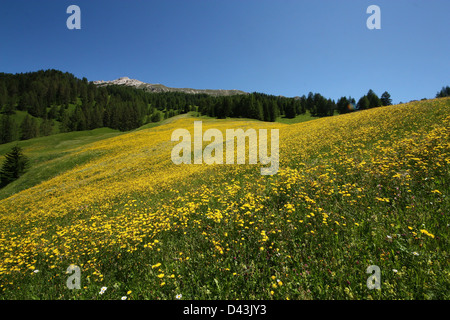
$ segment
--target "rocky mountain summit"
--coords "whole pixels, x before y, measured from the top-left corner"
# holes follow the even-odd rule
[[[205,89],[177,88],[171,88],[161,84],[151,84],[127,77],[121,77],[115,80],[107,81],[100,80],[98,81],[93,81],[94,84],[98,86],[121,85],[130,86],[150,92],[181,92],[191,94],[206,94],[216,96],[225,96],[241,94],[249,94],[241,90]]]
[[[135,79],[131,79],[127,77],[121,77],[117,79],[110,81],[104,81],[102,80],[98,81],[94,81],[93,83],[99,86],[112,85],[119,85],[134,86],[136,87],[146,83],[143,82]]]

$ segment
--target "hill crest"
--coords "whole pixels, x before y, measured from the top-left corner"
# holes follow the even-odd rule
[[[204,89],[182,88],[174,88],[168,87],[162,84],[154,84],[146,83],[136,79],[131,79],[125,76],[119,78],[115,80],[104,81],[104,80],[93,81],[94,84],[100,87],[104,86],[115,85],[121,85],[134,87],[145,91],[158,93],[161,92],[181,92],[191,94],[206,94],[214,96],[226,96],[242,94],[249,94],[243,91],[234,89],[230,90],[220,89]]]

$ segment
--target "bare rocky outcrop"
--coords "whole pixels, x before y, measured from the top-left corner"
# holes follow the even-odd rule
[[[98,81],[93,81],[94,84],[98,86],[121,85],[130,86],[150,92],[181,92],[191,94],[207,94],[215,96],[225,96],[241,94],[249,94],[239,90],[225,90],[221,89],[217,90],[211,89],[202,89],[180,88],[171,88],[161,84],[151,84],[140,81],[135,79],[131,79],[128,77],[121,77],[115,80],[107,81],[100,80]]]

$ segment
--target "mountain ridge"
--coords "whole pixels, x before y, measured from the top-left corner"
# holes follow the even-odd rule
[[[106,81],[102,80],[93,81],[94,84],[100,87],[104,86],[115,85],[121,85],[133,87],[144,90],[145,91],[157,93],[162,92],[181,92],[191,94],[206,94],[214,96],[226,96],[243,94],[247,94],[249,93],[239,90],[233,89],[229,90],[223,89],[204,89],[182,88],[176,88],[168,87],[162,84],[154,84],[146,83],[136,79],[131,79],[128,77],[121,77],[114,80],[110,80]]]

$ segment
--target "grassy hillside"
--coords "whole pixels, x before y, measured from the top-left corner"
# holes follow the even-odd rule
[[[119,134],[119,131],[107,128],[102,128],[88,131],[64,133],[22,141],[16,141],[9,143],[0,145],[0,161],[3,162],[4,156],[16,144],[22,148],[30,161],[30,169],[19,179],[13,182],[0,190],[0,199],[3,199],[11,195],[36,185],[89,160],[93,155],[86,154],[79,156],[75,155],[77,149],[95,141],[110,138]]]
[[[449,230],[450,98],[445,98],[380,108],[295,124],[270,123],[202,118],[204,129],[256,128],[280,128],[280,170],[276,176],[260,176],[259,165],[173,165],[170,155],[174,143],[169,140],[174,129],[186,128],[193,132],[193,116],[180,117],[159,126],[118,135],[114,132],[100,132],[77,142],[72,139],[31,141],[24,148],[38,168],[16,181],[4,195],[13,194],[0,202],[0,297],[4,299],[34,298],[45,299],[119,299],[125,295],[130,299],[174,299],[177,294],[187,299],[449,299],[450,285],[449,258]],[[81,290],[68,290],[66,270],[72,263],[81,268]],[[381,269],[381,290],[368,290],[366,269],[373,264]],[[32,187],[26,188],[33,171],[46,176]],[[99,293],[101,287],[108,287],[104,294]]]
[[[281,123],[288,124],[294,124],[308,121],[318,119],[318,117],[313,117],[308,110],[305,114],[298,115],[294,118],[290,119],[283,116],[277,117],[276,121]]]

